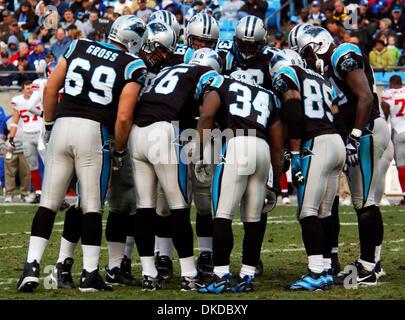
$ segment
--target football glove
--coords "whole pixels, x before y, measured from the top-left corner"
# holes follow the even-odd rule
[[[290,166],[291,158],[291,154],[289,150],[285,149],[284,148],[283,155],[284,159],[283,164],[282,173],[286,173],[289,170]]]
[[[44,140],[46,145],[48,144],[50,137],[54,122],[53,121],[51,122],[45,122],[45,127]]]
[[[353,167],[359,164],[359,144],[360,146],[359,140],[360,138],[353,135],[354,134],[349,134],[347,141],[346,148],[346,162],[349,166],[353,166]]]
[[[123,165],[124,160],[124,156],[128,153],[127,152],[126,150],[120,152],[114,149],[112,157],[112,169],[113,171],[117,171],[121,169]]]
[[[275,208],[277,201],[277,195],[274,189],[267,186],[266,187],[266,191],[265,202],[264,206],[262,210],[262,213],[265,214],[271,211]]]
[[[9,139],[9,143],[11,147],[12,150],[15,150],[16,148],[14,141],[14,137],[10,137]]]
[[[299,184],[303,185],[304,183],[304,177],[302,173],[302,162],[300,154],[299,153],[297,154],[292,154],[291,159],[291,170],[293,183],[297,188]]]
[[[196,178],[200,183],[204,183],[204,184],[209,182],[211,178],[211,172],[208,164],[204,163],[203,164],[203,160],[198,160],[195,164],[194,170]]]

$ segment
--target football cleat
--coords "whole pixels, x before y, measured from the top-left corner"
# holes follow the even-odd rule
[[[382,277],[386,275],[386,273],[384,269],[382,268],[381,261],[378,261],[376,264],[375,268],[375,272],[377,279],[377,280]]]
[[[403,198],[399,201],[401,202],[396,203],[396,207],[397,206],[405,205],[405,199]]]
[[[113,291],[113,287],[110,285],[105,283],[101,276],[100,276],[98,268],[92,272],[88,272],[84,269],[81,275],[80,280],[79,290],[82,292],[88,292],[109,291]]]
[[[165,281],[170,281],[173,277],[173,265],[172,261],[169,256],[162,256],[158,255],[156,261],[155,265],[158,272],[159,277]]]
[[[213,276],[213,281],[209,284],[208,284],[204,287],[199,289],[198,292],[201,293],[208,293],[221,294],[226,292],[230,292],[232,288],[231,287],[230,278],[231,280],[232,274],[228,273],[223,276],[219,278],[215,273]]]
[[[35,204],[39,204],[40,202],[41,195],[39,194],[35,194],[35,197],[31,203]]]
[[[255,272],[255,276],[257,277],[262,275],[264,270],[264,268],[262,260],[259,258],[258,264],[257,264]]]
[[[333,270],[333,276],[337,276],[340,273],[341,269],[340,263],[338,257],[338,253],[331,253],[331,266]]]
[[[326,281],[325,280],[326,287],[324,288],[329,289],[330,289],[334,287],[335,285],[334,286],[333,272],[334,272],[333,268],[331,268],[326,271],[324,271],[324,277]]]
[[[198,273],[204,277],[212,277],[214,267],[213,258],[213,253],[208,251],[202,251],[197,259],[197,269]]]
[[[117,267],[112,268],[111,270],[106,267],[106,283],[113,286],[141,286],[141,281],[136,279],[130,274]]]
[[[382,206],[390,206],[391,204],[389,200],[385,197],[384,196],[381,200],[379,205]]]
[[[142,285],[142,291],[154,291],[158,289],[162,289],[164,286],[164,281],[159,275],[155,278],[145,275],[143,276]]]
[[[51,278],[52,282],[56,284],[58,289],[59,288],[70,289],[76,287],[73,281],[71,271],[72,266],[74,261],[71,257],[64,259],[63,263],[60,262],[56,264],[56,265],[53,269],[51,274]]]
[[[183,276],[181,279],[181,291],[188,291],[197,290],[205,287],[205,284],[202,278],[198,275],[194,277],[189,277]]]
[[[294,283],[285,285],[284,288],[291,291],[321,291],[326,290],[326,285],[327,281],[323,272],[321,273],[315,273],[309,270],[308,269],[308,273],[299,280]]]
[[[357,269],[357,276],[356,283],[359,287],[362,286],[373,286],[377,285],[377,277],[374,269],[371,271],[367,271],[360,262],[356,261],[350,266],[352,266]],[[342,271],[334,278],[334,283],[337,285],[344,285],[346,277],[352,277],[352,273],[348,272]]]
[[[254,286],[255,286],[253,277],[248,275],[245,275],[242,279],[239,275],[236,285],[231,288],[232,292],[250,292],[254,291]]]
[[[288,197],[283,197],[282,200],[283,204],[287,205],[291,204],[290,198]]]
[[[351,206],[352,204],[352,202],[350,198],[345,198],[347,199],[342,200],[341,205],[344,206]]]
[[[66,200],[64,200],[59,209],[59,211],[62,211],[68,208],[70,205]]]
[[[24,271],[17,284],[17,290],[21,292],[33,292],[34,289],[38,286],[39,282],[40,264],[35,260],[31,263],[26,262],[24,266]]]

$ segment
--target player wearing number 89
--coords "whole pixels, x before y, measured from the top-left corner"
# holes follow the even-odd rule
[[[287,125],[290,150],[292,155],[291,166],[293,181],[298,190],[298,206],[297,217],[301,225],[303,240],[308,258],[308,274],[296,282],[285,287],[289,290],[323,290],[333,283],[331,268],[331,243],[329,235],[332,227],[331,212],[332,205],[337,191],[339,176],[345,161],[345,147],[342,139],[334,125],[333,121],[332,106],[336,109],[336,95],[331,83],[322,76],[312,70],[304,68],[302,59],[296,52],[286,49],[275,55],[270,64],[270,72],[273,76],[273,88],[281,100],[283,116]]]
[[[309,67],[320,72],[330,79],[335,88],[338,98],[338,108],[349,134],[346,144],[347,162],[348,168],[346,172],[352,197],[352,201],[358,217],[360,245],[360,258],[354,263],[357,269],[359,285],[369,286],[377,283],[374,270],[375,261],[379,261],[379,250],[383,237],[383,225],[381,213],[375,202],[375,190],[379,175],[379,162],[384,151],[387,147],[389,139],[389,134],[386,122],[380,116],[376,86],[373,72],[366,55],[354,44],[346,43],[336,46],[329,32],[325,29],[317,27],[306,29],[298,40],[299,53],[306,60]],[[335,284],[342,284],[347,274],[343,273],[335,279]]]
[[[183,151],[179,141],[180,130],[190,128],[195,112],[189,107],[195,105],[195,101],[200,95],[205,85],[211,82],[218,83],[218,72],[221,68],[219,57],[215,51],[208,49],[200,49],[195,52],[196,57],[201,59],[192,59],[189,64],[180,64],[162,69],[144,90],[134,114],[134,122],[129,139],[129,148],[133,162],[135,174],[135,185],[140,186],[136,188],[137,196],[137,212],[140,228],[136,232],[136,241],[142,266],[143,282],[143,290],[154,290],[162,287],[162,282],[158,275],[154,262],[154,216],[156,209],[156,203],[157,183],[159,182],[166,197],[172,219],[173,242],[179,256],[182,280],[181,285],[181,290],[196,290],[201,284],[195,265],[193,251],[193,232],[190,221],[190,205],[187,164],[184,160]]]
[[[40,206],[33,220],[28,255],[23,274],[17,285],[18,291],[31,291],[38,286],[39,276],[39,264],[52,231],[56,211],[62,202],[74,172],[77,176],[80,189],[80,206],[83,211],[81,239],[83,252],[83,270],[80,280],[79,290],[85,292],[89,291],[112,290],[111,286],[106,285],[98,273],[98,263],[102,234],[102,213],[109,178],[110,154],[107,143],[111,134],[115,134],[115,148],[113,157],[122,157],[125,149],[132,122],[132,115],[140,89],[143,84],[147,70],[142,60],[128,52],[141,42],[146,28],[130,21],[135,17],[122,16],[116,20],[111,29],[114,35],[109,44],[85,40],[74,40],[48,79],[44,92],[44,111],[45,121],[49,123],[55,121],[48,146],[42,194]],[[58,91],[63,87],[65,88],[58,103]]]
[[[203,136],[203,130],[213,128],[215,121],[222,132],[228,131],[234,133],[226,138],[222,148],[222,161],[216,168],[212,184],[212,205],[214,216],[214,233],[213,244],[214,274],[213,281],[198,291],[202,293],[223,293],[231,290],[235,292],[249,292],[254,290],[254,279],[262,245],[261,216],[266,190],[269,168],[272,162],[275,179],[279,178],[281,172],[282,146],[283,142],[281,121],[278,109],[279,103],[273,93],[257,85],[249,73],[238,70],[235,75],[239,80],[225,75],[219,87],[210,86],[206,89],[197,127],[200,137],[200,142],[205,143],[211,140]],[[240,218],[243,222],[245,233],[243,241],[242,264],[240,273],[236,285],[231,288],[230,257],[233,246],[232,221],[240,204]],[[247,74],[241,78],[240,72]]]

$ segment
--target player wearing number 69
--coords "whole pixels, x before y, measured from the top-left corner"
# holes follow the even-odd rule
[[[111,134],[115,134],[115,143],[114,158],[124,153],[130,129],[132,125],[132,114],[147,72],[144,62],[130,52],[143,42],[146,35],[144,25],[133,16],[122,16],[115,21],[110,32],[114,37],[109,44],[85,40],[74,41],[60,60],[49,78],[45,87],[43,100],[45,124],[49,127],[54,123],[47,150],[43,187],[40,205],[33,220],[28,255],[23,274],[17,285],[18,291],[31,291],[39,285],[39,264],[51,233],[56,212],[63,200],[74,172],[77,176],[80,189],[80,206],[83,212],[81,240],[83,251],[83,272],[80,279],[79,291],[112,290],[101,278],[98,272],[98,263],[102,234],[102,213],[109,178],[110,164],[110,152],[107,144]],[[58,103],[58,91],[64,87],[60,101]]]
[[[291,165],[293,182],[298,189],[298,208],[297,217],[301,225],[303,240],[308,258],[308,274],[296,282],[285,287],[289,290],[324,290],[333,283],[331,264],[331,231],[332,225],[331,209],[338,188],[339,176],[345,162],[345,147],[342,139],[334,123],[333,108],[337,116],[336,94],[332,84],[322,76],[312,70],[303,68],[304,64],[300,56],[294,51],[287,49],[275,55],[272,59],[270,65],[270,73],[273,77],[273,88],[282,102],[282,111],[288,130],[288,137],[292,156]]]

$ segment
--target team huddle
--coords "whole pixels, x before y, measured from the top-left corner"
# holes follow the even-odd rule
[[[288,40],[290,49],[281,50],[266,46],[267,30],[262,20],[250,15],[241,19],[236,28],[233,41],[219,41],[219,28],[215,19],[207,14],[196,14],[185,27],[186,44],[177,44],[180,29],[174,16],[166,11],[156,11],[146,25],[141,19],[128,15],[120,16],[111,27],[108,44],[83,39],[73,41],[48,78],[41,93],[46,147],[44,176],[39,207],[33,220],[27,258],[17,291],[32,292],[39,284],[40,262],[51,234],[56,213],[62,204],[72,178],[77,177],[78,202],[66,211],[59,255],[52,273],[52,281],[60,288],[75,288],[71,272],[75,247],[81,239],[83,254],[83,269],[78,290],[85,292],[112,290],[115,285],[140,286],[145,292],[160,289],[173,278],[173,253],[175,248],[179,258],[182,291],[196,290],[201,293],[250,292],[254,290],[255,280],[264,270],[260,255],[269,212],[274,209],[280,190],[280,176],[290,169],[298,200],[297,214],[308,259],[308,272],[302,278],[285,285],[285,290],[327,290],[344,283],[348,273],[340,272],[337,247],[339,234],[338,195],[339,175],[343,171],[348,178],[354,208],[357,213],[361,255],[354,263],[358,285],[373,286],[384,273],[380,259],[383,236],[383,221],[378,205],[382,195],[379,185],[385,174],[382,162],[383,154],[390,151],[388,126],[380,112],[373,72],[367,58],[356,45],[347,43],[337,46],[328,30],[305,23],[297,25],[290,33]],[[230,258],[233,247],[232,221],[239,208],[244,230],[241,268],[236,282],[231,284]],[[105,280],[99,275],[99,259],[102,237],[102,214],[106,200],[110,207],[105,232],[108,247],[108,266]],[[131,274],[131,257],[135,244],[139,254],[143,278],[139,281]],[[196,231],[199,253],[196,261],[194,254],[190,209],[192,201],[196,208]]]

